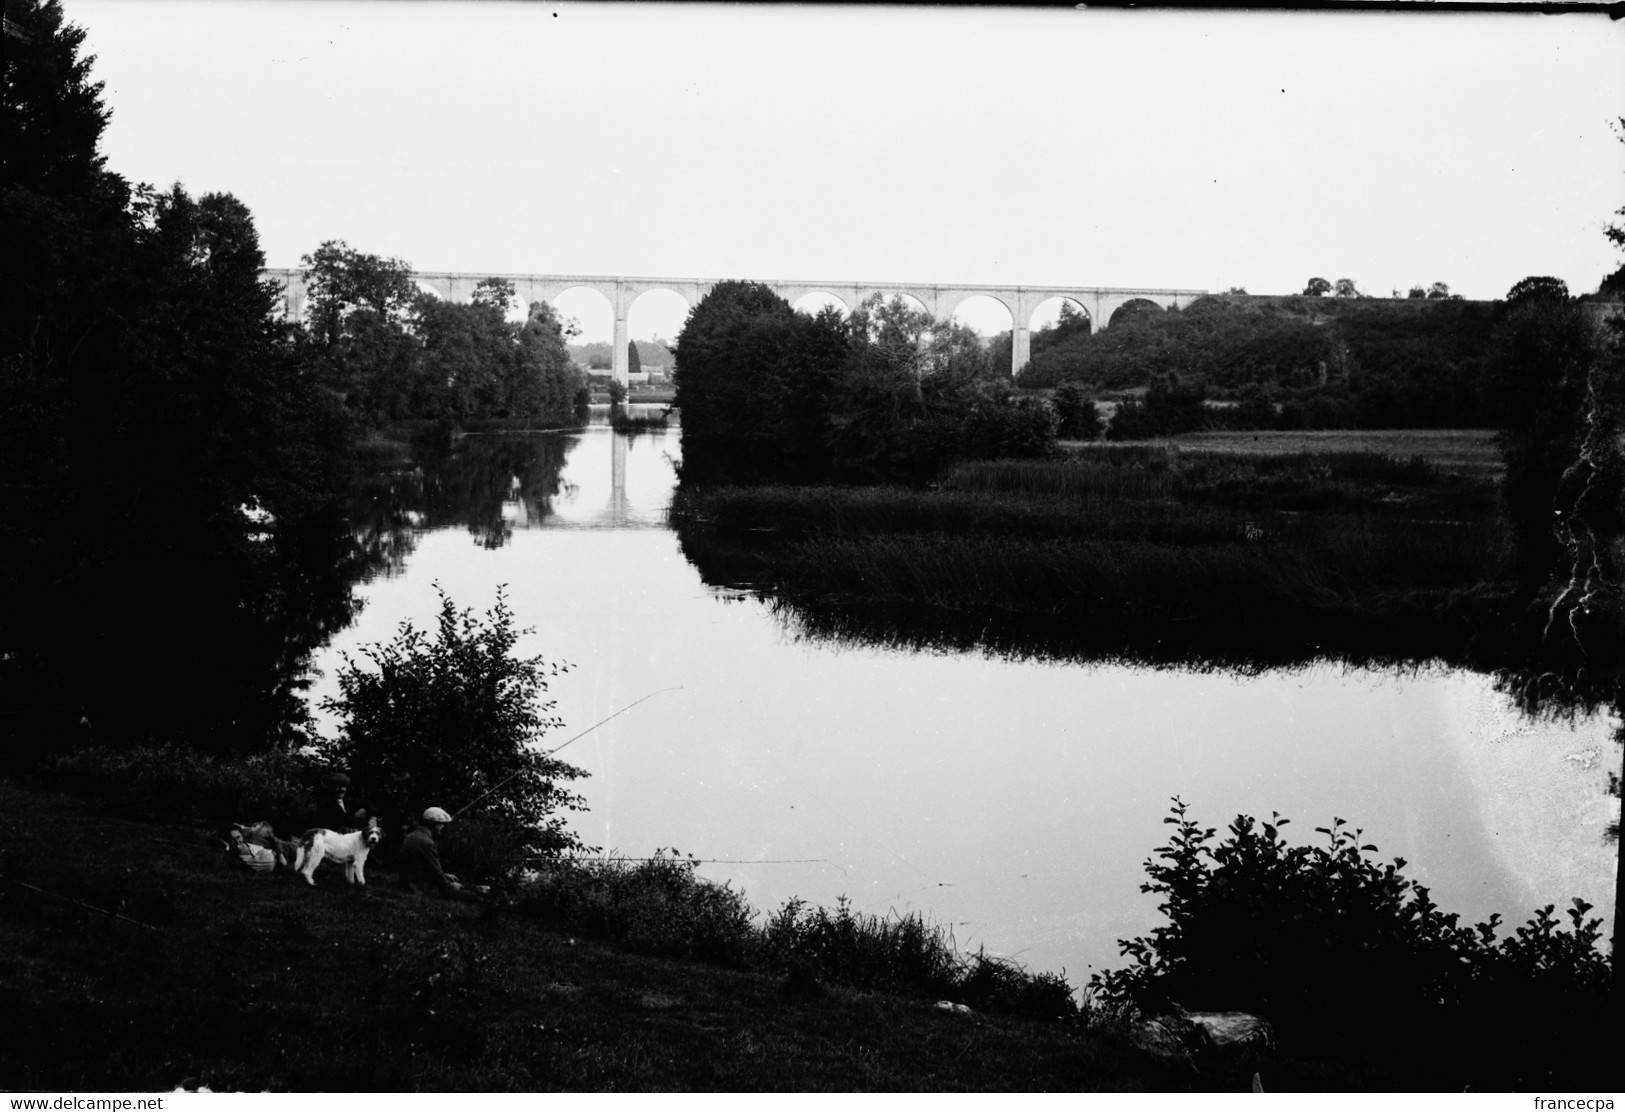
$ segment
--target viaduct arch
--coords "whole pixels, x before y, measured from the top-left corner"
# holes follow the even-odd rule
[[[1191,289],[1060,286],[1020,286],[842,281],[779,280],[758,280],[792,303],[808,293],[829,294],[850,309],[875,292],[888,298],[903,293],[915,298],[937,318],[947,318],[968,298],[979,295],[992,298],[1007,307],[1013,322],[1012,376],[1031,358],[1030,321],[1040,303],[1059,296],[1079,303],[1089,315],[1093,330],[1105,329],[1116,309],[1132,299],[1148,299],[1166,310],[1206,295],[1208,291]],[[685,298],[692,308],[721,280],[714,279],[607,276],[414,272],[413,280],[450,301],[469,302],[478,282],[493,277],[511,282],[521,303],[552,302],[566,290],[581,287],[597,290],[612,305],[614,314],[613,373],[620,383],[628,382],[628,349],[627,314],[634,300],[650,290],[670,290]],[[306,294],[305,271],[296,269],[267,269],[264,276],[282,283],[285,317],[296,321],[303,316]]]

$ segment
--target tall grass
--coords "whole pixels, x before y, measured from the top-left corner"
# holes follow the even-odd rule
[[[1442,473],[1424,458],[1359,452],[1260,455],[1182,451],[1166,445],[1103,446],[1066,459],[966,462],[946,473],[937,489],[804,487],[718,488],[680,491],[672,511],[686,554],[710,581],[771,590],[788,616],[813,636],[852,636],[877,643],[933,643],[1041,655],[1138,652],[1174,641],[1274,660],[1278,647],[1295,659],[1312,644],[1351,659],[1421,659],[1462,650],[1479,603],[1503,578],[1511,547],[1490,483]]]
[[[711,963],[784,975],[790,991],[815,992],[821,983],[952,1000],[979,1010],[1044,1019],[1069,1018],[1076,1014],[1072,989],[1060,975],[1030,972],[1013,963],[981,953],[961,955],[945,931],[917,914],[876,916],[854,913],[843,897],[834,912],[793,899],[758,925],[755,912],[740,892],[695,876],[696,862],[673,851],[645,859],[564,859],[547,863],[520,889],[519,906],[545,919],[577,931],[610,939],[632,952],[697,959]]]

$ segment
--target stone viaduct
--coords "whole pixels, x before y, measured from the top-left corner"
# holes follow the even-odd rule
[[[995,299],[1010,312],[1013,323],[1012,376],[1030,359],[1030,320],[1040,304],[1055,297],[1071,300],[1084,310],[1096,331],[1105,328],[1116,310],[1131,300],[1147,299],[1165,309],[1187,303],[1208,293],[1204,290],[1065,286],[1020,286],[839,281],[758,280],[792,303],[809,294],[823,294],[837,299],[849,310],[872,294],[907,295],[919,301],[933,316],[947,319],[966,298],[979,295]],[[669,290],[684,298],[691,308],[719,281],[714,279],[518,274],[438,273],[414,272],[414,281],[447,300],[469,302],[478,283],[489,276],[510,281],[521,303],[552,302],[567,289],[584,288],[598,291],[612,307],[614,316],[613,371],[620,383],[628,382],[628,311],[639,296],[653,290]],[[297,269],[269,269],[263,274],[282,283],[285,295],[284,310],[289,319],[300,319],[305,307],[305,272]]]

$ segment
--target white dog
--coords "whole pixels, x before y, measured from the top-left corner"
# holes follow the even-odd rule
[[[326,858],[344,866],[348,884],[365,886],[364,866],[369,853],[381,840],[382,830],[376,817],[371,817],[364,829],[342,834],[323,828],[308,830],[298,841],[292,866],[310,885],[315,886],[314,874],[319,864]]]

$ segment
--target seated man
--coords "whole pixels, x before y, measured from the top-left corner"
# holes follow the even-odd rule
[[[468,902],[479,902],[479,895],[462,885],[454,874],[446,874],[441,866],[436,838],[452,820],[450,814],[438,807],[430,807],[423,812],[421,821],[403,840],[399,856],[399,867],[403,883],[417,893],[438,895],[443,898]]]
[[[342,832],[359,829],[365,825],[367,815],[365,809],[353,809],[346,799],[350,778],[344,773],[335,771],[327,774],[322,778],[322,796],[316,807],[312,817],[311,826]]]

